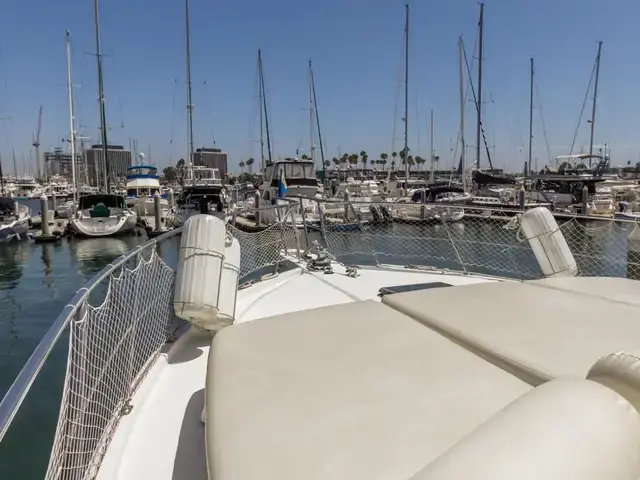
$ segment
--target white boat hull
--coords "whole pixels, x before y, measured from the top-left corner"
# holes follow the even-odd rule
[[[121,214],[100,218],[93,218],[83,216],[79,218],[75,218],[70,221],[70,225],[75,233],[80,236],[91,237],[102,237],[113,236],[126,233],[132,231],[136,225],[137,215],[133,212],[126,212]]]
[[[136,214],[140,217],[151,216],[155,215],[155,206],[153,197],[148,197],[144,198],[127,198],[127,206],[134,210]],[[168,203],[167,199],[162,199],[161,197],[160,202],[162,211],[168,209]]]

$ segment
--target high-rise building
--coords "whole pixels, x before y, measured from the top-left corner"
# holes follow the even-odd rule
[[[228,172],[227,161],[227,153],[222,151],[221,149],[213,148],[198,148],[194,153],[194,166],[204,166],[210,168],[214,168],[218,169],[223,179]]]
[[[118,145],[108,145],[107,151],[109,168],[108,174],[111,183],[123,182],[126,180],[127,168],[132,165],[131,151],[123,148],[125,147]],[[104,155],[102,145],[92,145],[90,149],[85,150],[86,161],[89,185],[104,187],[105,181],[104,174],[105,170],[104,159]]]
[[[53,152],[44,152],[44,165],[45,171],[48,177],[58,175],[65,178],[68,182],[72,182],[72,173],[71,154],[63,151],[63,148],[55,148]],[[84,162],[81,154],[76,153],[76,178],[79,183],[84,183],[86,177],[85,176]]]

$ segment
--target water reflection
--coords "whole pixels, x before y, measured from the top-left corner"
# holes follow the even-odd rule
[[[77,262],[78,270],[87,277],[91,277],[97,273],[114,259],[125,254],[140,243],[139,237],[124,237],[122,238],[97,238],[77,240],[73,241],[70,245],[71,251]]]
[[[23,258],[21,249],[18,245],[18,248],[10,244],[0,244],[0,290],[4,290],[13,289],[17,287],[22,276],[22,264]]]

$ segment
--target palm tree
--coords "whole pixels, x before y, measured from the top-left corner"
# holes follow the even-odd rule
[[[368,156],[366,152],[364,151],[361,152],[361,157],[364,170],[365,168],[366,170],[368,160]]]
[[[352,165],[357,165],[359,158],[358,154],[351,154],[350,156],[349,154],[348,160],[351,166]]]
[[[398,157],[398,153],[394,151],[393,153],[392,151],[392,160],[393,158],[391,165],[392,165],[392,169],[395,169],[396,163],[396,158]]]
[[[301,157],[302,160],[307,160],[310,158],[305,154],[304,153]]]
[[[255,161],[254,158],[251,158],[246,161],[246,165],[248,166],[249,170],[249,174],[253,173],[252,172],[252,165],[253,165]]]
[[[385,165],[388,158],[388,155],[385,153],[381,153],[380,155],[381,161],[380,163],[384,166]]]
[[[348,162],[349,156],[346,152],[345,155],[344,153],[340,159],[340,163],[345,164]]]
[[[414,159],[416,164],[418,165],[418,167],[419,169],[421,165],[427,161],[420,156],[416,156]]]
[[[240,169],[241,167],[241,172],[244,173],[244,169],[245,163],[246,162],[242,161],[239,163]]]
[[[333,157],[332,161],[337,169],[338,165],[339,167],[340,161],[337,157]]]
[[[406,162],[408,165],[410,170],[411,168],[415,163],[414,157],[410,155],[406,158]]]

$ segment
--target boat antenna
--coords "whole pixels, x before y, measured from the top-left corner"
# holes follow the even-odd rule
[[[99,0],[94,0],[94,18],[95,30],[98,83],[99,102],[102,149],[104,160],[104,172],[106,193],[110,193],[109,163],[108,154],[107,128],[104,89],[103,82],[102,57],[100,43],[99,10]]]
[[[594,135],[596,115],[597,97],[599,78],[599,74],[601,54],[601,50],[603,42],[599,40],[598,45],[598,50],[596,60],[596,68],[595,75],[594,92],[592,108],[592,113],[590,123],[590,127],[589,164],[589,168],[591,168],[592,159],[593,151]]]
[[[530,97],[529,134],[528,157],[527,170],[524,175],[527,176],[531,170],[532,160],[532,151],[533,129],[533,113],[534,91],[534,59],[533,56],[530,60]]]
[[[311,59],[309,61],[309,70],[311,79],[311,83],[316,120],[316,124],[318,132],[318,136],[321,156],[323,177],[323,182],[326,178],[326,171],[323,142],[322,138],[320,125],[319,114],[317,104],[317,98],[316,93],[314,76]]]
[[[405,191],[408,186],[407,182],[409,178],[408,147],[408,86],[409,64],[409,4],[405,2],[405,76],[404,80],[405,86],[405,92],[404,127],[404,151],[405,175]]]
[[[192,181],[195,185],[194,168],[194,151],[193,128],[193,115],[192,92],[191,69],[190,42],[189,2],[189,0],[185,0],[185,14],[186,36],[186,64],[187,86],[187,118],[188,142],[188,160],[189,162]]]
[[[72,77],[71,70],[71,45],[70,30],[66,29],[66,45],[67,67],[67,84],[69,109],[70,131],[70,138],[69,136],[71,155],[72,182],[73,188],[73,196],[74,204],[77,200],[76,164],[75,124]]]
[[[483,56],[483,37],[484,15],[484,3],[480,3],[479,29],[478,58],[479,63],[478,66],[478,93],[476,101],[477,105],[476,143],[476,168],[480,170],[481,142],[482,116],[482,78]]]

